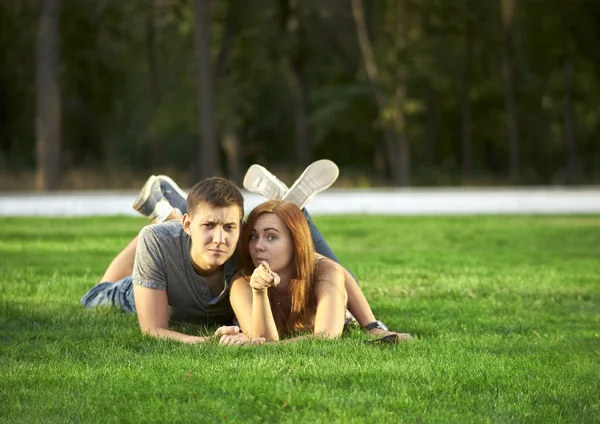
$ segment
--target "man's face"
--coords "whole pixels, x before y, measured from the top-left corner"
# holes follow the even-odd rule
[[[189,214],[185,214],[183,218],[183,229],[191,236],[191,255],[195,270],[200,274],[212,272],[220,267],[234,254],[240,234],[241,211],[237,206],[217,207],[207,204],[200,204]]]

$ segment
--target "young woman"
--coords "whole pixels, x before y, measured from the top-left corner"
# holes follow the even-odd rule
[[[233,278],[230,301],[241,328],[249,339],[262,339],[274,341],[301,331],[309,331],[318,337],[338,338],[343,330],[348,299],[365,299],[359,287],[348,271],[332,260],[316,253],[313,246],[307,221],[299,207],[291,202],[279,200],[271,200],[257,206],[249,215],[243,227],[240,239],[239,254],[240,270]],[[385,331],[377,335],[392,336],[398,340],[411,339],[410,335]],[[367,311],[363,311],[362,302],[357,301],[356,314],[372,314],[365,300]]]

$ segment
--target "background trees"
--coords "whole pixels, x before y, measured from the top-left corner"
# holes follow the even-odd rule
[[[293,174],[315,158],[328,157],[341,164],[347,184],[398,185],[467,184],[553,184],[598,182],[600,115],[600,49],[600,2],[585,0],[375,0],[235,0],[230,2],[203,0],[101,0],[93,2],[44,0],[37,2],[0,2],[0,189],[29,188],[25,180],[20,184],[9,183],[11,175],[38,172],[38,189],[70,188],[74,180],[67,176],[85,170],[101,176],[105,187],[135,187],[150,172],[169,172],[189,184],[201,176],[223,174],[239,182],[247,165],[258,161],[283,174]]]

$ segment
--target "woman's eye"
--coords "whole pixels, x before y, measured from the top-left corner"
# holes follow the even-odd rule
[[[268,242],[269,241],[273,241],[277,239],[277,237],[273,235],[271,235],[267,237]]]
[[[250,237],[250,240],[257,240],[258,238],[258,236],[254,234],[253,233]]]

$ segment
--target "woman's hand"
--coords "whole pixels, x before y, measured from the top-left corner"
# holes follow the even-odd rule
[[[262,262],[254,271],[251,277],[250,281],[250,285],[254,291],[262,291],[270,287],[275,287],[280,284],[280,279],[279,275],[271,270],[269,266],[266,262]]]
[[[224,335],[220,337],[219,343],[220,345],[231,346],[239,346],[249,344],[263,344],[266,342],[264,338],[256,338],[251,340],[243,333],[232,335]]]

